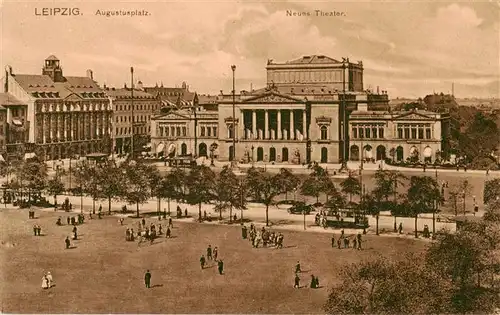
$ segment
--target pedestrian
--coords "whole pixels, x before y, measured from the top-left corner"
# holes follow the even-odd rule
[[[223,273],[223,271],[224,265],[222,260],[219,260],[218,263],[218,270],[220,275],[224,274]]]
[[[200,260],[201,269],[205,269],[204,268],[206,261],[205,257],[202,255],[200,259]]]
[[[311,275],[311,279],[310,288],[316,288],[316,279],[314,275],[312,273]]]
[[[360,233],[358,233],[357,238],[357,247],[358,245],[357,249],[360,250],[362,249],[361,245],[362,241],[362,237]]]
[[[245,225],[243,225],[242,228],[242,239],[246,239],[247,237],[247,229]]]
[[[69,237],[67,236],[65,241],[66,247],[66,249],[69,249],[71,244],[70,241]]]
[[[173,228],[173,221],[171,217],[169,217],[169,227]]]
[[[335,246],[335,234],[333,234],[331,240],[331,247],[334,248]]]
[[[151,274],[149,270],[147,270],[147,272],[145,274],[145,282],[146,288],[150,288],[151,276]]]
[[[185,213],[184,211],[185,217],[188,217],[188,211],[186,207],[185,209]]]
[[[211,245],[208,245],[206,252],[207,258],[208,260],[212,260],[212,250]]]
[[[398,230],[400,235],[401,234],[402,234],[403,227],[402,222],[400,222]]]
[[[41,226],[39,225],[37,225],[37,232],[38,236],[41,236]]]
[[[301,273],[301,266],[299,261],[297,261],[297,263],[295,267],[295,273]]]
[[[167,227],[166,236],[166,238],[171,238],[171,231],[169,227]]]
[[[37,224],[33,225],[33,230],[34,236],[37,236],[37,225],[35,225]]]
[[[213,250],[213,253],[214,261],[217,261],[218,253],[218,249],[216,246]]]
[[[47,272],[46,276],[48,284],[48,288],[51,288],[53,285],[53,279],[50,271],[48,272]]]
[[[299,274],[295,274],[294,284],[294,288],[300,288],[300,279],[298,275]]]
[[[131,228],[130,233],[130,241],[134,241],[135,239],[134,231],[133,228]]]
[[[355,251],[357,248],[357,241],[355,237],[353,240],[353,247],[352,247]]]
[[[126,241],[130,241],[130,230],[128,227],[126,230]]]
[[[342,229],[341,232],[340,238],[343,238],[344,236],[344,229]]]
[[[162,226],[163,225],[159,224],[159,235],[162,235]]]
[[[203,216],[203,220],[207,220],[207,214],[205,210],[204,211]]]
[[[46,275],[44,274],[42,278],[42,289],[47,289],[49,288],[48,284],[48,280]]]
[[[319,279],[318,275],[317,277],[316,275],[315,282],[316,288],[320,288]]]
[[[124,219],[125,218],[120,218],[120,220],[119,220],[121,225],[123,225]]]
[[[146,222],[144,218],[143,217],[142,221],[141,221],[143,226],[147,225],[146,224]]]
[[[346,238],[344,238],[344,248],[349,248],[349,240],[346,236]]]
[[[70,225],[70,217],[67,217],[67,224]]]

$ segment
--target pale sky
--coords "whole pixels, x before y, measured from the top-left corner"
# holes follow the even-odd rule
[[[391,98],[402,97],[422,97],[434,91],[449,93],[454,81],[456,97],[500,97],[500,3],[491,1],[457,2],[434,1],[430,2],[357,2],[219,1],[178,1],[66,2],[50,1],[24,2],[0,0],[0,66],[12,65],[14,73],[40,74],[44,58],[53,54],[60,58],[65,76],[85,75],[87,69],[92,69],[99,84],[120,87],[126,82],[130,82],[129,68],[134,65],[136,77],[149,86],[162,82],[166,86],[177,86],[186,81],[192,90],[201,93],[217,94],[220,90],[231,91],[231,63],[236,65],[236,90],[262,87],[266,81],[265,67],[268,59],[286,61],[306,55],[321,54],[337,59],[348,56],[351,61],[363,60],[365,88],[387,90]],[[41,12],[45,8],[79,8],[81,16],[37,16],[34,11]],[[108,17],[96,15],[97,10],[148,10],[149,16],[134,16]],[[344,12],[344,16],[316,16],[315,10]],[[286,11],[309,12],[311,16],[287,16]]]

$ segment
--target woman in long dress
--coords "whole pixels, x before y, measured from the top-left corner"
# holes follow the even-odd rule
[[[48,287],[48,282],[49,282],[47,277],[45,274],[42,279],[42,289],[48,289],[49,285]]]
[[[48,282],[48,286],[50,289],[53,285],[53,280],[52,276],[50,272],[47,272],[47,273],[46,277]]]

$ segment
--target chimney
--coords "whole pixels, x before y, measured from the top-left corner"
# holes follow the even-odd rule
[[[142,90],[143,90],[143,82],[139,80],[137,84],[137,89]]]
[[[93,80],[93,71],[89,69],[86,71],[86,73],[87,77]]]
[[[379,86],[377,86],[377,94],[381,94],[379,92]]]

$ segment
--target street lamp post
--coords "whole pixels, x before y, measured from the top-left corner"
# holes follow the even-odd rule
[[[252,168],[254,165],[254,149],[256,148],[252,145],[251,149],[252,151]]]
[[[463,212],[465,216],[466,214],[466,193],[464,189],[463,191]]]
[[[232,144],[233,142],[232,151],[232,156],[231,163],[234,167],[236,164],[236,134],[235,113],[235,73],[236,67],[235,65],[231,65],[232,75],[232,123],[233,138]]]

